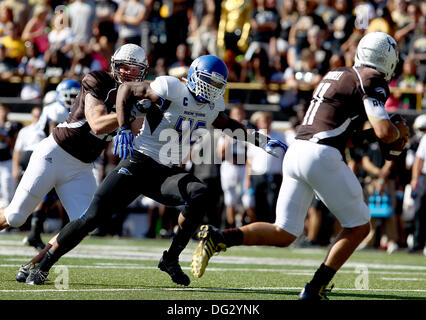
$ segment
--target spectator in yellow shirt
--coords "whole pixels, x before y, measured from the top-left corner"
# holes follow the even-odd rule
[[[5,46],[6,50],[6,57],[13,59],[17,66],[24,54],[26,53],[24,41],[21,38],[17,26],[14,22],[8,22],[6,25],[6,34],[4,37],[0,38],[0,42]]]

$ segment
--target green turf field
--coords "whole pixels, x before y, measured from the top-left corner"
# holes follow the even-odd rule
[[[190,272],[190,260],[197,243],[193,240],[181,256],[181,264],[185,272],[191,276],[191,283],[189,287],[176,286],[165,273],[157,270],[157,264],[163,250],[169,246],[170,240],[151,240],[104,238],[87,238],[76,248],[61,259],[51,271],[46,285],[36,287],[16,282],[15,275],[19,265],[27,261],[36,253],[35,249],[22,245],[23,233],[0,233],[0,300],[48,300],[52,299],[69,300],[85,300],[104,299],[127,300],[296,300],[301,289],[311,277],[326,255],[326,248],[311,249],[260,247],[235,247],[212,258],[204,276],[199,279],[194,278]],[[328,297],[332,300],[403,300],[426,299],[426,257],[422,255],[411,255],[402,251],[389,255],[384,251],[357,251],[337,274],[333,280],[334,288]],[[43,236],[44,241],[48,240],[48,236]]]

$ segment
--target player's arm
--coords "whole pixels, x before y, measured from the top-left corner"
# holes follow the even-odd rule
[[[409,129],[405,122],[399,122],[395,124],[390,120],[389,116],[384,107],[384,103],[374,97],[364,96],[363,101],[364,106],[368,119],[371,124],[375,134],[377,138],[385,143],[390,143],[395,141],[400,137],[409,137]]]
[[[218,116],[212,124],[216,128],[223,129],[230,129],[230,132],[226,130],[223,132],[229,135],[236,130],[243,130],[245,134],[244,137],[240,137],[240,135],[231,135],[231,137],[242,138],[246,139],[244,141],[255,145],[263,149],[267,152],[279,158],[279,153],[277,153],[277,149],[282,149],[284,154],[287,149],[287,145],[280,141],[269,137],[261,132],[249,129],[243,124],[231,118],[224,112],[219,112]]]
[[[164,101],[153,92],[148,82],[127,82],[120,85],[117,92],[116,105],[117,118],[119,127],[125,126],[129,128],[132,117],[132,114],[141,113],[146,113],[152,105],[157,105],[160,109]]]
[[[101,134],[106,134],[111,132],[115,130],[118,126],[117,115],[113,113],[109,114],[108,115],[106,107],[103,101],[94,97],[94,96],[89,93],[87,93],[85,97],[85,116],[88,122],[91,129],[96,135]]]

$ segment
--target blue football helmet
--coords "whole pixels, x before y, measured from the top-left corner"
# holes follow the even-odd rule
[[[59,83],[56,88],[57,101],[67,109],[71,109],[78,94],[81,87],[80,83],[78,81],[71,79],[65,79]]]
[[[224,62],[218,57],[211,55],[205,55],[199,57],[193,61],[189,68],[188,73],[187,86],[191,92],[195,95],[196,100],[202,103],[209,103],[217,101],[225,92],[227,81],[228,71]]]

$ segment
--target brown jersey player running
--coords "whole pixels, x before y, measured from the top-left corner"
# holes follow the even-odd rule
[[[363,199],[362,189],[356,177],[343,160],[342,153],[349,140],[362,137],[371,140],[378,140],[386,144],[409,137],[409,129],[404,121],[392,121],[383,107],[389,95],[388,83],[394,71],[398,60],[395,40],[385,33],[375,32],[364,35],[357,48],[354,66],[338,68],[326,74],[315,90],[308,110],[300,127],[297,132],[296,139],[290,146],[283,161],[283,179],[276,208],[276,223],[259,222],[233,229],[219,230],[209,225],[201,226],[199,234],[201,240],[193,255],[192,270],[195,277],[201,277],[210,259],[214,253],[236,245],[267,245],[287,247],[303,232],[305,218],[314,194],[324,203],[340,222],[343,228],[330,249],[324,261],[311,280],[304,288],[299,296],[300,299],[326,299],[326,288],[334,275],[348,259],[370,230],[370,213]],[[362,126],[367,119],[372,126],[372,131],[362,132]]]

